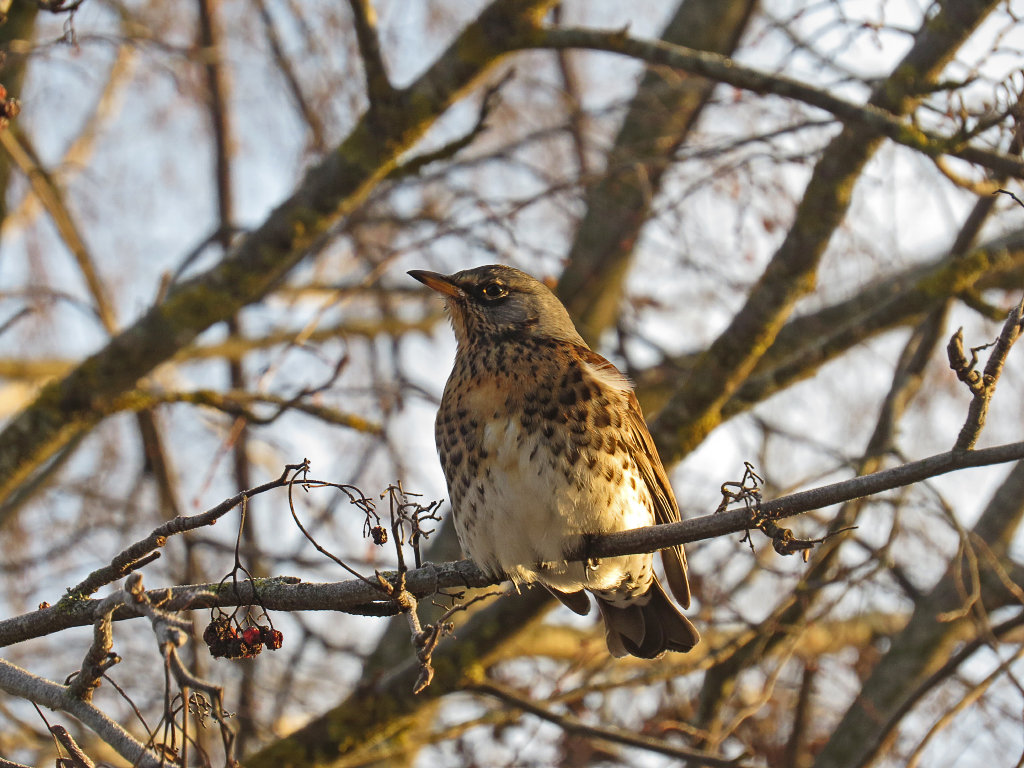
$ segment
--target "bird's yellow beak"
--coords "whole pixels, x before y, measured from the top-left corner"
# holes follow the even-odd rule
[[[412,270],[407,273],[415,279],[421,282],[433,290],[449,297],[456,298],[464,296],[464,291],[447,276],[435,272],[420,270]]]

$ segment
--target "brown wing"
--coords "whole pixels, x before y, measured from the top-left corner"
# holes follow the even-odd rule
[[[657,525],[681,520],[680,512],[663,466],[647,427],[635,394],[629,394],[629,426],[637,447],[635,459],[654,502],[654,516]],[[684,551],[681,544],[661,551],[667,582],[674,596],[684,608],[689,608],[691,597],[687,576],[687,565]]]
[[[614,365],[598,354],[587,348],[578,348],[580,355],[589,365],[594,376],[604,386],[619,391],[625,399],[625,408],[623,428],[636,464],[653,500],[655,524],[662,524],[680,521],[680,512],[665,471],[646,424],[638,401],[632,389],[632,383]],[[686,574],[687,564],[682,546],[674,546],[661,551],[667,582],[674,596],[684,608],[689,608],[691,596]]]

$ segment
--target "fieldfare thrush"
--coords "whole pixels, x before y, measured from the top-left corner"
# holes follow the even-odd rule
[[[687,651],[699,641],[698,631],[672,604],[654,572],[652,553],[579,561],[590,536],[680,520],[680,512],[629,380],[604,358],[592,351],[576,330],[564,306],[546,286],[520,270],[491,264],[446,276],[416,269],[408,274],[444,296],[457,339],[456,356],[435,423],[435,437],[452,504],[455,526],[464,551],[487,573],[522,583],[540,582],[571,610],[586,616],[591,606],[583,590],[594,593],[605,623],[607,646],[614,656],[658,657],[667,650]],[[661,551],[668,586],[684,608],[690,605],[684,550],[678,546]]]

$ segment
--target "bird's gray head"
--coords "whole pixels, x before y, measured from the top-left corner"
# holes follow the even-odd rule
[[[419,270],[409,271],[410,275],[444,296],[460,347],[477,340],[517,336],[563,340],[586,346],[576,330],[564,306],[544,284],[520,270],[502,265],[486,265],[448,275]]]

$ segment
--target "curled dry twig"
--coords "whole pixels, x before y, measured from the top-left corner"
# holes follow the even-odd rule
[[[792,555],[799,552],[806,563],[813,547],[840,533],[854,529],[849,527],[834,531],[823,537],[814,539],[801,539],[796,537],[790,529],[779,526],[771,514],[762,509],[762,499],[760,487],[763,483],[763,478],[759,476],[750,462],[744,462],[744,473],[740,481],[729,481],[722,484],[721,489],[722,499],[714,514],[723,514],[731,504],[742,503],[745,509],[750,515],[750,526],[745,531],[741,543],[746,542],[753,551],[753,541],[750,535],[751,527],[759,530],[771,539],[774,550],[781,555]]]

